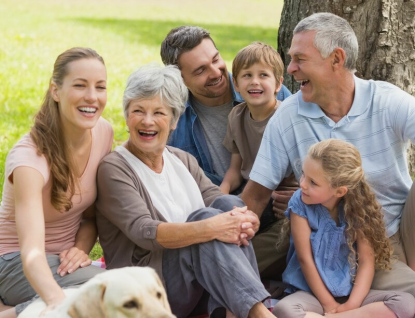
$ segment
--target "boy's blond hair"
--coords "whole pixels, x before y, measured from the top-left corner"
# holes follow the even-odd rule
[[[284,71],[284,65],[282,60],[278,52],[271,46],[261,42],[254,42],[239,51],[233,61],[232,68],[232,75],[235,81],[238,75],[242,69],[248,68],[252,66],[253,64],[261,62],[270,67],[273,71],[273,73],[278,83],[283,75]]]

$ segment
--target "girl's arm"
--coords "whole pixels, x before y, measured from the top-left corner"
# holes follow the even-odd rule
[[[303,273],[308,284],[308,285],[315,296],[319,301],[323,307],[325,313],[329,313],[335,310],[339,305],[329,291],[322,280],[315,264],[310,241],[311,230],[307,219],[296,214],[291,211],[290,213],[291,221],[291,231],[297,256]]]
[[[230,165],[228,169],[220,186],[220,188],[221,192],[225,194],[229,194],[240,186],[243,180],[241,173],[242,159],[241,155],[238,153],[233,153],[232,152]]]
[[[375,260],[374,253],[373,249],[367,240],[360,235],[359,234],[357,241],[358,262],[358,266],[355,279],[354,285],[348,301],[338,307],[337,312],[342,312],[361,307],[363,301],[368,294],[372,283],[375,271]]]
[[[80,267],[84,267],[89,266],[92,262],[89,257],[89,253],[94,245],[96,241],[97,237],[97,230],[95,220],[95,207],[93,203],[87,210],[86,209],[83,213],[81,224],[76,235],[75,241],[75,245],[71,248],[60,253],[60,259],[61,263],[56,272],[62,276],[72,273]]]
[[[44,180],[41,174],[35,169],[28,167],[18,167],[13,172],[12,180],[14,184],[15,202],[15,218],[20,247],[21,257],[24,272],[29,282],[35,291],[45,302],[49,307],[60,303],[65,297],[64,293],[55,280],[53,276],[47,261],[45,251],[45,225],[42,200],[42,191],[44,184]]]

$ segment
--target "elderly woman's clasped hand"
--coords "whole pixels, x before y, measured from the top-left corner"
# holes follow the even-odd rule
[[[217,227],[223,229],[223,236],[218,236],[218,240],[229,243],[248,246],[250,241],[254,236],[259,227],[259,219],[257,215],[253,212],[249,210],[245,207],[234,207],[234,209],[228,212],[223,213],[217,216],[217,218],[222,218],[218,222],[223,222],[222,225]],[[215,219],[216,217],[212,218]]]

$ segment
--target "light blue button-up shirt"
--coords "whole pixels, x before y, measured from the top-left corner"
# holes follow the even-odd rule
[[[316,104],[304,102],[300,91],[288,98],[282,103],[268,123],[256,160],[250,174],[250,179],[270,189],[275,189],[283,178],[293,171],[298,181],[302,173],[301,166],[309,147],[313,144],[329,138],[342,139],[355,145],[360,151],[362,158],[362,162],[366,177],[383,209],[385,222],[388,236],[393,236],[398,230],[402,211],[412,182],[407,165],[406,152],[409,140],[415,142],[415,98],[392,84],[380,81],[364,80],[354,77],[355,85],[355,97],[349,113],[336,123],[324,114],[320,107]]]

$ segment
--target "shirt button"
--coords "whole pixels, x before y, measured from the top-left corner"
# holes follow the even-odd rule
[[[150,236],[151,232],[149,231],[147,231],[146,235],[147,233],[147,236]]]

